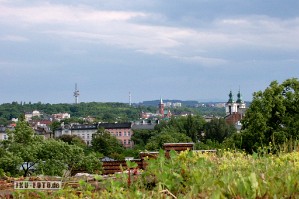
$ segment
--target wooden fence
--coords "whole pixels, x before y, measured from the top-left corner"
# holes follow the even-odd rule
[[[122,161],[103,161],[103,174],[107,175],[108,174],[114,174],[114,173],[123,171],[128,169],[127,168],[126,161],[124,160]],[[162,146],[165,151],[165,155],[169,158],[169,152],[172,150],[179,152],[187,150],[193,150],[194,148],[194,143],[166,143]],[[158,156],[159,152],[142,152],[139,154],[140,158],[141,159],[137,159],[129,160],[135,162],[138,164],[138,169],[146,169],[147,163],[145,160],[146,156],[148,158],[155,158]],[[198,152],[203,152],[201,153],[210,152],[214,153],[217,151],[215,150],[198,150]]]

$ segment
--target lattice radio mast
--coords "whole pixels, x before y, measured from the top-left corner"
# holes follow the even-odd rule
[[[78,98],[80,94],[79,95],[79,90],[77,88],[77,82],[75,85],[74,98],[75,96],[75,104],[78,104],[79,99]]]
[[[129,92],[129,106],[131,106],[131,92]]]

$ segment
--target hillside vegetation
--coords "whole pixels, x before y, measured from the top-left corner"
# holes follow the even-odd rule
[[[20,102],[22,103],[13,102],[11,103],[0,104],[0,125],[7,125],[12,118],[18,118],[22,114],[36,110],[40,111],[43,115],[42,118],[46,119],[49,115],[57,113],[69,113],[72,118],[79,118],[94,117],[97,121],[114,122],[121,122],[134,121],[139,119],[141,111],[147,112],[151,112],[156,113],[158,107],[158,103],[156,106],[144,106],[138,105],[130,106],[124,103],[118,103],[114,102],[109,103],[93,102],[74,104],[57,104],[29,103]],[[170,108],[174,115],[178,115],[182,113],[192,113],[198,115],[211,115],[222,116],[226,113],[223,108],[207,107],[201,107],[197,108],[193,107],[184,107]]]

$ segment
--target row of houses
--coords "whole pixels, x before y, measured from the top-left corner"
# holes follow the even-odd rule
[[[91,141],[93,136],[98,130],[98,129],[103,128],[113,136],[114,136],[122,143],[124,147],[129,148],[135,145],[131,139],[134,130],[141,129],[153,129],[157,123],[156,121],[154,122],[141,122],[135,123],[131,122],[117,123],[107,123],[85,124],[69,124],[65,125],[62,123],[61,127],[53,132],[46,126],[37,125],[33,127],[37,135],[45,136],[45,138],[54,137],[59,137],[63,135],[75,135],[81,138],[87,145],[91,145]],[[8,139],[7,130],[14,130],[14,127],[8,127],[0,126],[0,141]]]
[[[50,121],[60,121],[64,119],[68,119],[70,118],[70,114],[68,113],[59,113],[55,114],[52,114],[49,118]],[[31,121],[34,117],[38,117],[39,118],[43,116],[43,115],[40,111],[36,110],[35,110],[31,112],[26,112],[24,116],[25,116],[25,121]]]
[[[81,138],[88,146],[89,144],[90,146],[93,135],[99,130],[97,129],[103,128],[112,135],[116,137],[123,145],[124,146],[128,148],[133,146],[133,142],[131,141],[131,137],[133,133],[132,128],[132,124],[131,122],[127,122],[125,123],[109,123],[87,124],[81,124],[63,125],[58,129],[54,132],[55,137],[58,137],[64,135],[75,135]]]
[[[42,136],[46,139],[52,137],[54,137],[50,135],[54,134],[51,132],[50,127],[45,124],[42,123],[44,122],[31,122],[30,125],[34,131],[36,135],[38,135]],[[8,132],[10,131],[14,131],[15,129],[16,123],[9,124],[11,125],[5,126],[1,125],[0,128],[0,141],[9,139],[8,138]]]
[[[122,143],[124,147],[129,148],[133,146],[134,144],[131,138],[134,132],[134,130],[141,129],[149,129],[147,130],[153,129],[157,123],[155,122],[152,123],[150,122],[135,123],[131,122],[124,122],[122,123],[108,123],[86,124],[79,124],[63,125],[62,123],[61,127],[54,132],[55,137],[58,137],[64,135],[74,135],[79,136],[88,146],[89,144],[90,146],[93,135],[101,128],[105,129],[108,132],[113,136],[114,136]]]

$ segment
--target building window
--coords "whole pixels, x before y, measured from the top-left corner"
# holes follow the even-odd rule
[[[122,134],[123,133],[119,132],[119,136],[122,136]]]
[[[81,134],[81,136],[84,140],[85,135],[84,137],[84,134]]]
[[[128,132],[128,136],[131,136],[131,132]]]
[[[131,144],[131,140],[128,140],[128,144]]]
[[[124,133],[124,136],[126,136],[126,130]]]
[[[89,134],[87,134],[87,139],[89,139]]]
[[[126,142],[126,140],[123,141],[124,145],[128,144]]]
[[[7,135],[5,133],[3,136],[3,140],[7,140]]]
[[[89,143],[91,142],[87,141],[87,145],[91,144]]]

